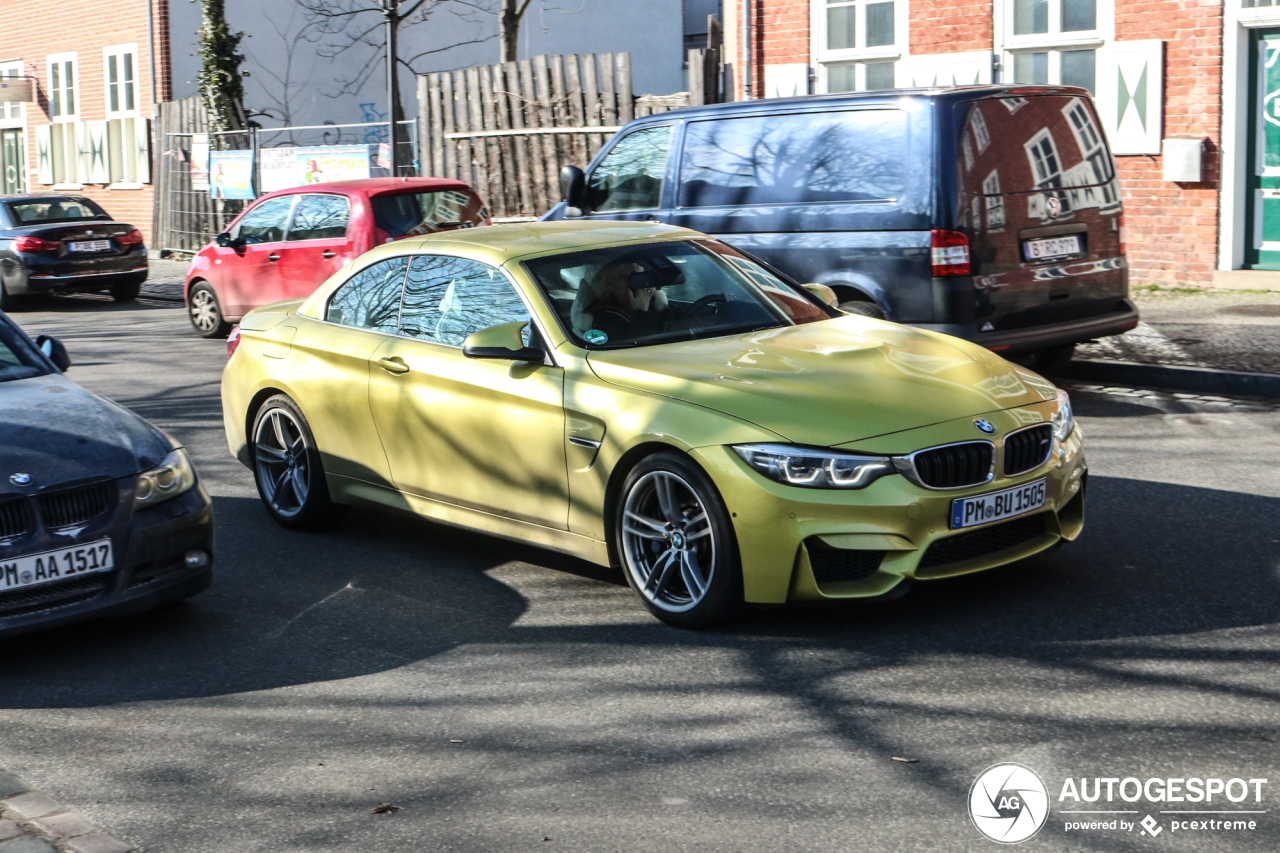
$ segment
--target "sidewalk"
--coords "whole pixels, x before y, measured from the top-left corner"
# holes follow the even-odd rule
[[[1078,346],[1076,360],[1118,361],[1170,366],[1280,375],[1280,293],[1255,291],[1219,290],[1189,292],[1134,289],[1133,297],[1139,308],[1142,321],[1137,328],[1122,335],[1106,338],[1096,343]]]
[[[157,260],[153,259],[148,262],[149,271],[147,280],[143,285],[141,296],[145,298],[179,302],[183,301],[183,285],[189,261]]]

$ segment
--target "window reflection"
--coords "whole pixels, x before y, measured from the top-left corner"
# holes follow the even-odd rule
[[[358,273],[338,290],[331,299],[326,314],[328,322],[391,334],[395,334],[399,316],[401,297],[408,260],[404,257],[396,257],[370,266]]]
[[[587,181],[587,195],[590,209],[599,212],[652,209],[660,207],[662,186],[667,166],[667,159],[672,127],[664,126],[638,130],[619,140],[596,168],[592,172]]]
[[[399,331],[401,335],[440,344],[459,346],[474,332],[502,324],[530,320],[529,312],[509,281],[499,270],[486,264],[466,259],[446,256],[420,255],[413,258],[405,284]],[[531,329],[525,328],[525,344],[529,344]]]

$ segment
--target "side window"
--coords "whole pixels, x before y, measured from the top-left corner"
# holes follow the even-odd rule
[[[326,239],[340,239],[345,237],[349,214],[349,203],[345,197],[333,195],[304,195],[299,199],[289,231],[288,240],[292,241]]]
[[[904,110],[883,109],[767,116],[691,122],[686,129],[680,172],[680,207],[856,201],[888,201],[897,198],[905,187],[908,164],[904,155],[907,145],[907,120]]]
[[[408,258],[396,257],[371,265],[358,273],[338,289],[330,301],[326,314],[328,322],[391,334],[396,332],[400,312],[401,300]]]
[[[443,256],[421,255],[414,258],[409,270],[404,290],[404,301],[400,324],[400,334],[422,340],[459,347],[470,334],[495,325],[530,320],[530,315],[524,303],[507,278],[496,268],[472,260]],[[525,328],[525,343],[529,343],[531,331]]]
[[[630,134],[618,142],[592,172],[587,181],[588,203],[592,212],[607,212],[652,209],[660,207],[663,179],[666,172],[669,146],[673,129],[670,125],[640,130]]]
[[[267,200],[248,211],[240,221],[235,236],[251,243],[279,242],[283,241],[290,211],[296,196],[284,196]]]

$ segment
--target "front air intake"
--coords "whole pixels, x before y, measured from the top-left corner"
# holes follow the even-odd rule
[[[1053,442],[1052,426],[1048,424],[1041,424],[1009,434],[1004,441],[1004,451],[1003,472],[1007,478],[1036,469],[1045,463],[1052,452]]]
[[[986,483],[992,478],[994,447],[990,442],[978,441],[944,446],[920,451],[911,458],[916,476],[920,484],[933,489],[954,489]]]

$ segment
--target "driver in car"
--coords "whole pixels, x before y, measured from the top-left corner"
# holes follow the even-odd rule
[[[592,289],[597,298],[586,309],[592,320],[592,328],[605,333],[612,340],[632,340],[662,332],[670,313],[666,295],[651,282],[650,276],[641,265],[629,262],[615,262],[604,265],[592,279]]]

